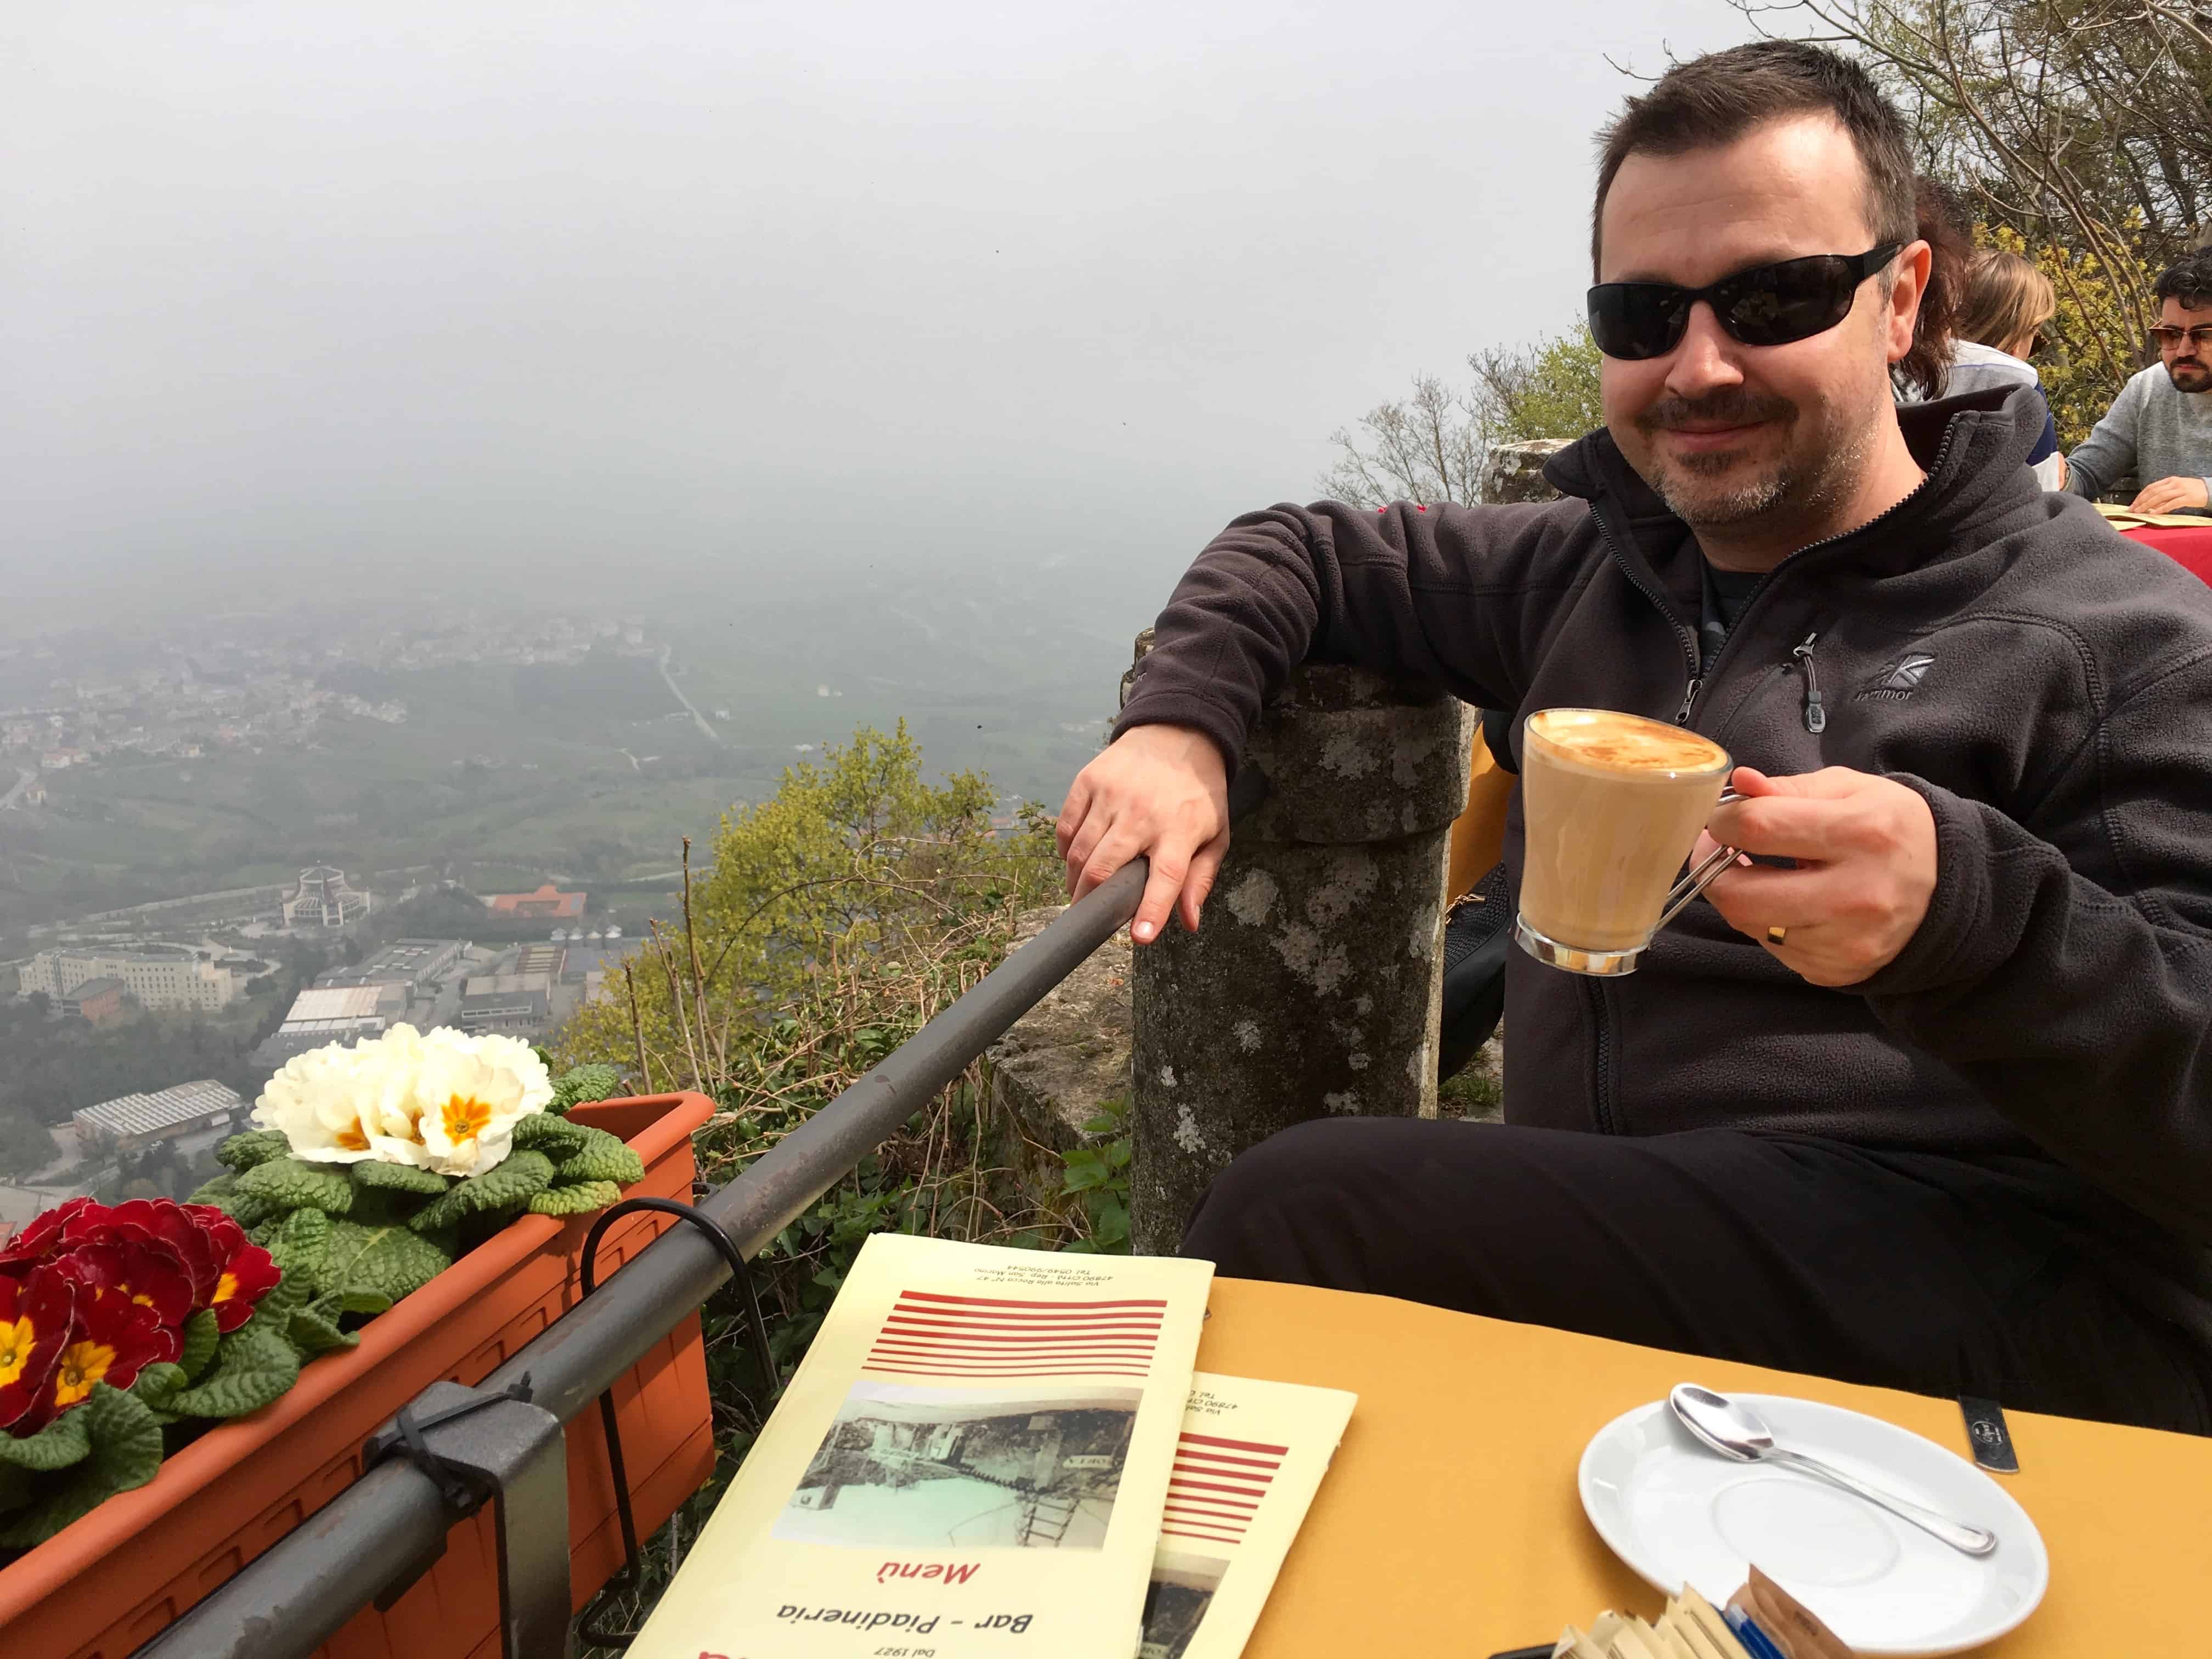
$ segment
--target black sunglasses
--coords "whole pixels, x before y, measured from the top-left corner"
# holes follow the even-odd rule
[[[1819,254],[1743,270],[1700,289],[1662,283],[1627,282],[1595,284],[1587,291],[1589,331],[1602,354],[1630,362],[1656,357],[1674,349],[1684,336],[1693,304],[1709,302],[1721,327],[1737,342],[1756,347],[1779,345],[1807,338],[1838,325],[1850,310],[1858,286],[1897,255],[1905,244],[1893,240],[1857,257]]]

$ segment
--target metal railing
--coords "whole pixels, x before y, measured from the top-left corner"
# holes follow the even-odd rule
[[[696,1207],[751,1258],[932,1099],[1134,915],[1149,872],[1139,858],[1069,908],[887,1058]],[[305,1659],[362,1609],[436,1555],[454,1518],[438,1480],[420,1462],[384,1461],[138,1651],[132,1659]],[[695,1228],[674,1227],[625,1265],[605,1292],[587,1297],[477,1386],[477,1395],[495,1396],[527,1383],[527,1401],[565,1425],[581,1413],[732,1275],[725,1259]],[[1267,793],[1257,769],[1246,768],[1231,793],[1231,819],[1241,817]],[[518,1625],[526,1609],[503,1607],[511,1651],[518,1628],[545,1629],[547,1608]],[[502,1583],[503,1599],[549,1598],[556,1586]],[[416,1405],[450,1401],[453,1385],[438,1383]],[[556,1588],[567,1618],[565,1570]],[[553,1659],[533,1650],[519,1659]]]

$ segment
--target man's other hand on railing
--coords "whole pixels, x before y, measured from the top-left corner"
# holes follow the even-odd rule
[[[1127,731],[1084,769],[1073,782],[1055,827],[1058,849],[1065,860],[1071,896],[1079,900],[1136,857],[1150,857],[1149,878],[1131,928],[1135,942],[1148,943],[1158,935],[1172,909],[1192,932],[1231,842],[1226,767],[1212,740],[1195,728],[1152,723]]]

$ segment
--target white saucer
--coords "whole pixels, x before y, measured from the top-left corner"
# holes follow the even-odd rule
[[[1804,1474],[1774,1466],[1735,1462],[1699,1445],[1661,1401],[1629,1412],[1602,1428],[1587,1446],[1577,1470],[1580,1497],[1591,1522],[1606,1543],[1640,1577],[1670,1595],[1686,1581],[1718,1606],[1745,1581],[1749,1561],[1785,1587],[1860,1656],[1930,1656],[1956,1653],[1994,1640],[2026,1620],[2048,1586],[2048,1556],[2035,1526],[2018,1504],[1984,1472],[1935,1443],[1883,1421],[1832,1407],[1786,1397],[1743,1394],[1738,1397],[1765,1419],[1779,1444],[1804,1451],[1958,1520],[1995,1531],[2000,1544],[1988,1558],[1971,1559],[1879,1507]]]

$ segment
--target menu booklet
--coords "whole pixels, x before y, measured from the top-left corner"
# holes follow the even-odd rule
[[[1236,1659],[1241,1654],[1348,1422],[1357,1397],[1337,1390],[1199,1373],[1194,1376],[1152,1571],[1139,1659]]]
[[[798,1373],[629,1653],[644,1659],[1125,1659],[1135,1651],[1212,1269],[1199,1261],[1047,1254],[896,1235],[868,1238]]]

